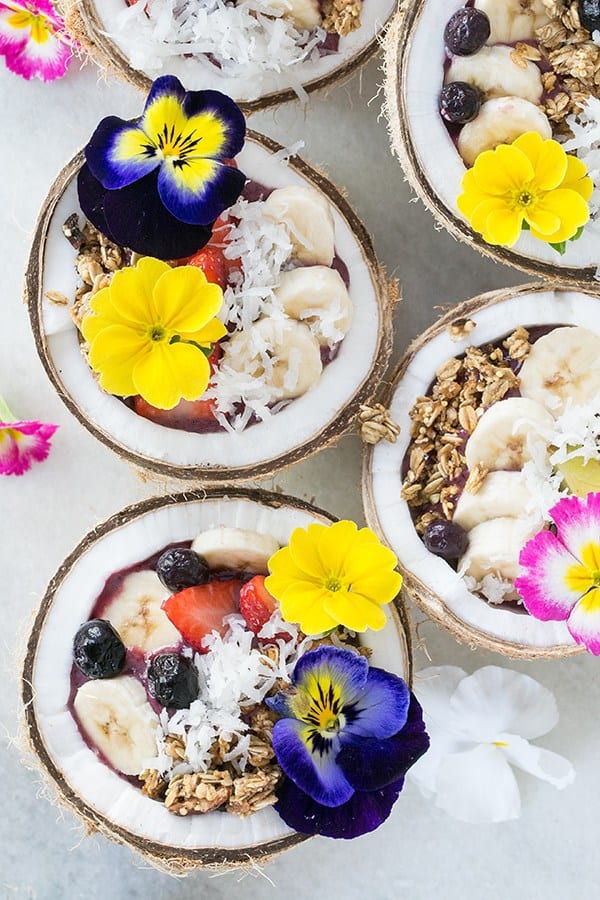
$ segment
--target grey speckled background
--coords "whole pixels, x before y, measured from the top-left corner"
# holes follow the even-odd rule
[[[0,387],[20,415],[61,423],[50,460],[22,479],[0,480],[0,667],[0,742],[0,898],[47,900],[184,900],[188,898],[336,898],[480,900],[591,900],[598,896],[597,809],[600,803],[599,672],[595,659],[578,657],[567,662],[517,663],[515,667],[535,676],[557,693],[561,723],[544,741],[547,746],[570,757],[578,772],[575,784],[562,793],[529,777],[522,778],[522,819],[505,825],[474,827],[455,822],[426,802],[410,784],[385,827],[349,844],[321,839],[310,841],[273,862],[262,876],[231,874],[212,878],[203,873],[178,881],[139,865],[127,850],[99,838],[85,838],[70,815],[63,816],[40,797],[37,777],[22,767],[12,739],[16,732],[17,690],[12,675],[15,651],[29,615],[58,563],[87,529],[120,507],[153,491],[71,418],[50,387],[35,353],[24,307],[20,304],[22,272],[37,211],[52,179],[64,162],[83,144],[100,117],[114,111],[126,116],[138,113],[142,99],[125,85],[101,82],[91,66],[54,85],[28,84],[0,69],[2,136],[0,143]],[[482,291],[526,280],[519,273],[484,260],[434,227],[432,217],[413,199],[391,154],[380,112],[378,61],[373,61],[361,75],[311,102],[307,112],[292,106],[253,117],[252,126],[288,144],[304,139],[303,155],[348,188],[350,200],[370,231],[382,262],[401,279],[404,300],[396,315],[396,352],[436,317],[435,307],[449,305]],[[344,438],[337,447],[277,478],[275,483],[303,497],[312,498],[341,516],[362,517],[358,480],[360,450],[356,438]],[[498,656],[474,653],[428,623],[418,630],[434,663],[463,665],[468,671],[487,663],[509,664]],[[417,666],[427,664],[420,651]]]

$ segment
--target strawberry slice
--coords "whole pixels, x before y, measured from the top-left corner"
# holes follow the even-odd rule
[[[245,619],[249,629],[255,634],[259,633],[277,607],[277,602],[267,590],[265,586],[265,576],[257,575],[243,585],[240,591],[240,612]]]
[[[201,654],[208,651],[201,646],[203,638],[215,631],[222,635],[226,632],[226,627],[223,622],[224,616],[239,612],[239,599],[242,582],[237,580],[221,581],[212,580],[206,584],[187,588],[168,597],[162,604],[162,608],[171,622],[179,631],[186,642]]]
[[[217,247],[207,245],[190,257],[187,264],[201,269],[209,282],[219,285],[223,291],[227,285],[228,267],[222,250]]]

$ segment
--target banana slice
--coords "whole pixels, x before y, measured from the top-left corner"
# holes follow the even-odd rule
[[[579,326],[564,326],[553,330],[535,342],[519,373],[521,395],[542,404],[556,416],[563,412],[569,400],[575,405],[583,405],[597,400],[600,394],[600,335]]]
[[[521,549],[540,529],[540,523],[533,520],[508,517],[499,517],[488,520],[477,525],[469,532],[469,544],[466,552],[459,562],[459,572],[474,578],[479,582],[487,575],[492,574],[511,581],[518,577],[520,569],[518,561]]]
[[[486,13],[490,21],[491,33],[487,43],[508,43],[536,39],[536,29],[548,24],[550,20],[542,0],[475,0],[475,7]]]
[[[540,403],[521,397],[502,400],[494,404],[484,413],[467,442],[465,450],[465,456],[468,468],[472,469],[478,462],[490,470],[518,470],[541,448],[545,450],[554,427],[554,418]]]
[[[79,723],[92,743],[116,770],[127,775],[139,775],[147,765],[148,760],[157,755],[156,733],[160,722],[148,702],[145,690],[137,679],[131,676],[119,676],[112,679],[88,681],[79,688],[74,700],[74,707]]]
[[[353,308],[348,291],[341,276],[336,270],[323,266],[306,266],[283,273],[278,288],[273,292],[287,315],[308,325],[321,346],[330,345],[342,339],[349,329],[353,318]]]
[[[319,3],[315,0],[260,0],[260,6],[267,15],[272,14],[279,14],[284,18],[293,21],[298,28],[311,30],[319,26],[322,20]]]
[[[292,244],[294,257],[306,264],[318,264],[330,266],[335,256],[334,237],[334,221],[330,206],[326,198],[313,188],[293,185],[274,190],[264,203],[264,211],[277,221],[286,226]]]
[[[528,505],[533,498],[521,471],[490,471],[476,494],[463,491],[457,504],[453,520],[468,532],[482,522],[499,517],[521,517],[526,515]]]
[[[259,379],[264,379],[267,402],[293,398],[301,396],[317,384],[322,372],[322,365],[319,342],[313,335],[307,325],[291,320],[278,320],[274,318],[263,318],[246,331],[236,333],[225,345],[222,363],[234,371]]]
[[[480,153],[504,143],[510,143],[522,134],[531,131],[537,132],[545,139],[552,138],[552,129],[549,121],[544,112],[532,103],[522,98],[511,96],[491,99],[483,104],[477,117],[472,121],[464,125],[459,134],[458,141],[458,150],[466,165],[471,167]]]
[[[491,47],[483,47],[472,56],[454,57],[445,78],[446,84],[456,81],[467,82],[475,86],[488,98],[514,96],[536,103],[540,101],[543,91],[540,69],[533,63],[525,60],[523,66],[517,65],[511,57],[512,48],[505,46],[495,46]]]
[[[192,549],[204,557],[211,569],[220,569],[225,568],[251,572],[255,574],[268,574],[268,559],[280,549],[280,545],[273,537],[253,531],[230,527],[219,527],[202,532],[197,536],[192,545]]]
[[[125,576],[119,592],[102,613],[102,617],[111,622],[126,646],[136,646],[147,652],[152,652],[161,647],[177,644],[181,639],[181,635],[169,620],[160,605],[170,592],[163,586],[155,572],[151,570],[142,570]]]

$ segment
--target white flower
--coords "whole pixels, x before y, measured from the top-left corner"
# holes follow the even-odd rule
[[[436,805],[458,819],[475,824],[504,821],[518,818],[520,814],[520,793],[511,764],[561,789],[573,782],[576,773],[568,760],[559,755],[529,743],[530,739],[546,734],[558,723],[558,711],[553,694],[532,678],[509,669],[492,666],[483,667],[469,676],[459,667],[443,666],[423,669],[415,677],[414,692],[422,706],[431,744],[429,751],[412,768],[408,774],[417,784],[424,796],[435,797]]]

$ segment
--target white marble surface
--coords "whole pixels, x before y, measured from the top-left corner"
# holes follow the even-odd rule
[[[523,811],[520,821],[481,828],[457,823],[428,803],[409,784],[387,823],[377,832],[348,844],[315,838],[276,860],[259,876],[229,874],[213,879],[203,872],[179,881],[139,865],[128,850],[100,838],[85,838],[70,815],[62,815],[42,798],[36,776],[22,768],[13,740],[17,730],[17,684],[12,677],[17,649],[31,613],[60,560],[90,527],[125,504],[154,491],[72,419],[51,388],[36,355],[21,297],[22,274],[37,211],[58,168],[85,142],[97,120],[110,112],[133,116],[141,108],[142,98],[125,85],[103,82],[91,65],[54,85],[28,84],[5,71],[0,63],[2,134],[0,142],[0,387],[19,415],[60,423],[49,460],[22,478],[0,479],[0,569],[5,587],[0,592],[1,740],[0,897],[64,900],[223,898],[370,898],[530,900],[591,900],[598,896],[597,810],[600,793],[597,709],[600,696],[600,662],[583,655],[565,662],[517,663],[515,667],[538,678],[556,693],[562,720],[544,744],[570,757],[578,773],[575,784],[562,793],[527,776],[521,779]],[[436,317],[436,310],[484,290],[525,280],[517,272],[491,264],[436,229],[429,214],[411,198],[398,165],[391,157],[380,113],[378,61],[343,86],[312,100],[307,112],[293,106],[253,117],[252,126],[286,143],[305,139],[304,155],[348,188],[350,199],[370,230],[382,262],[402,280],[404,300],[396,315],[396,352]],[[356,438],[345,438],[339,446],[277,478],[275,483],[300,496],[313,498],[339,515],[360,518],[359,447]],[[419,635],[434,664],[459,664],[470,671],[484,664],[509,664],[500,657],[470,651],[431,624],[420,624]],[[416,665],[426,665],[426,657],[419,651]]]

